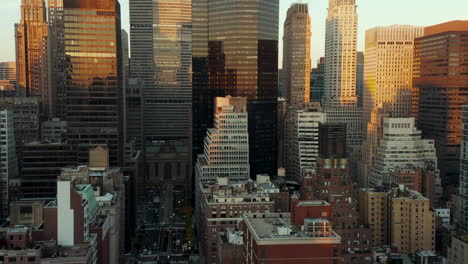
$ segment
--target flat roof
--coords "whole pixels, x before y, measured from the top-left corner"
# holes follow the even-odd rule
[[[301,201],[296,205],[299,206],[323,206],[330,205],[329,203],[323,200],[309,200],[305,201]]]
[[[289,244],[337,244],[341,242],[341,237],[331,230],[331,235],[327,237],[312,237],[298,227],[291,225],[289,213],[271,213],[269,214],[244,214],[244,221],[254,236],[258,245]],[[281,234],[279,233],[281,229],[286,230],[286,232]]]

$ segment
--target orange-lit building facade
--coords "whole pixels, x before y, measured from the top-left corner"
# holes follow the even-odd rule
[[[64,62],[63,67],[65,71],[63,83],[63,105],[58,108],[63,110],[63,119],[68,122],[67,141],[71,144],[77,146],[79,153],[78,162],[86,163],[88,159],[88,149],[98,145],[107,145],[109,149],[110,165],[115,166],[121,164],[123,154],[122,101],[123,96],[121,68],[120,7],[118,0],[96,1],[64,0],[63,5],[63,21],[54,23],[61,25],[54,34],[60,34],[59,30],[63,30],[63,46],[56,50],[59,54],[63,49]],[[60,21],[60,16],[55,20]]]
[[[461,134],[461,119],[462,105],[468,101],[468,67],[464,63],[468,58],[468,21],[452,21],[425,28],[423,37],[415,39],[413,77],[413,114],[416,118],[418,128],[422,130],[422,134],[424,138],[435,140],[439,165],[441,173],[442,185],[457,184],[459,176],[459,169]]]
[[[43,106],[43,115],[47,113],[47,107],[49,104],[49,93],[51,93],[49,88],[48,69],[49,56],[48,33],[49,35],[46,14],[46,8],[44,0],[21,0],[21,22],[15,25],[16,50],[17,86],[18,94],[24,96],[39,97]]]

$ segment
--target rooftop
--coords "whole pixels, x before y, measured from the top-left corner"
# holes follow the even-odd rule
[[[97,202],[99,202],[112,201],[112,200],[114,196],[112,193],[107,193],[103,196],[99,196],[95,198]]]
[[[330,205],[329,203],[323,200],[309,200],[305,201],[301,201],[296,205],[299,206],[323,206]]]
[[[28,231],[30,229],[27,227],[13,227],[8,229],[8,233],[23,233]]]
[[[341,239],[334,231],[330,230],[329,235],[314,236],[311,232],[306,232],[296,226],[292,225],[290,221],[290,213],[271,213],[269,214],[244,214],[244,221],[254,236],[258,244],[312,244],[333,244],[340,243]],[[322,219],[309,219],[308,222],[312,224],[324,223],[329,221]]]

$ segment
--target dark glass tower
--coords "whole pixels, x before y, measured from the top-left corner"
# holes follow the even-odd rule
[[[63,86],[64,106],[58,107],[63,109],[63,117],[68,123],[67,139],[69,144],[78,147],[78,162],[87,163],[89,149],[98,145],[103,145],[109,147],[110,163],[115,167],[122,163],[123,150],[122,111],[122,97],[121,50],[120,6],[117,0],[95,1],[63,0],[63,17],[57,19],[63,19],[63,48],[57,49],[57,52],[63,52],[64,58],[63,69],[65,70]]]
[[[424,28],[424,36],[417,38],[414,43],[413,84],[413,114],[416,118],[418,127],[422,132],[423,137],[435,141],[442,185],[458,185],[460,173],[460,166],[461,124],[462,106],[468,102],[468,67],[462,62],[467,60],[468,26],[468,21],[452,21]],[[434,49],[439,52],[433,54]]]
[[[278,53],[278,23],[279,1],[263,0],[244,1],[238,0],[220,0],[216,1],[204,0],[193,0],[193,48],[194,134],[194,153],[201,153],[203,138],[207,127],[212,127],[213,113],[212,109],[214,96],[227,96],[248,97],[248,102],[251,174],[254,176],[259,173],[276,174],[276,151],[277,87],[278,69],[277,65]]]

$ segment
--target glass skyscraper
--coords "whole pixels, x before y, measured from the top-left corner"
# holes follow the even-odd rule
[[[191,1],[183,0],[159,0],[153,1],[131,0],[130,4],[131,42],[132,62],[131,73],[132,77],[141,79],[145,81],[145,112],[144,131],[146,141],[161,140],[188,140],[191,135],[190,127],[192,100],[192,47],[191,43],[192,27],[191,23],[192,9]]]
[[[62,80],[63,106],[58,107],[63,109],[62,117],[68,122],[67,141],[78,149],[80,163],[87,163],[89,148],[99,145],[106,145],[109,149],[110,165],[118,166],[122,161],[123,147],[122,118],[122,98],[121,51],[120,6],[117,0],[97,1],[64,0],[63,5],[63,16],[56,17],[56,21],[62,19],[63,23],[54,22],[58,25],[55,35],[63,34],[63,47],[55,49],[57,53],[64,52],[56,56],[65,56],[62,65],[64,80]]]
[[[460,174],[460,196],[461,200],[460,221],[460,228],[463,233],[468,234],[468,104],[463,106],[462,113],[462,139],[461,148],[460,169],[461,173]]]
[[[194,73],[193,77],[194,105],[194,152],[201,152],[205,132],[207,127],[212,127],[213,114],[212,107],[215,96],[226,96],[247,97],[248,101],[250,154],[251,171],[253,176],[259,173],[268,173],[272,175],[276,174],[276,125],[277,83],[278,23],[279,1],[263,0],[248,1],[232,0],[221,0],[217,1],[203,0],[193,0],[194,17],[193,32],[193,57]]]

